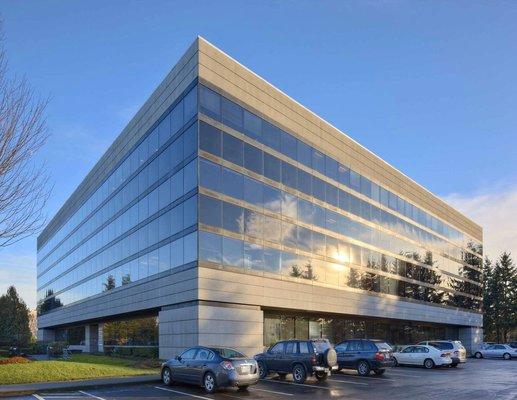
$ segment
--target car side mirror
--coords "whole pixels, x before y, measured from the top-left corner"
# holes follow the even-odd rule
[[[182,357],[178,355],[176,358],[177,361],[181,361],[182,359]]]

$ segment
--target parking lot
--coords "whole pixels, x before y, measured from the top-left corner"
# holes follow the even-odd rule
[[[240,392],[234,389],[223,389],[212,395],[206,395],[202,388],[186,385],[165,386],[159,383],[154,384],[107,387],[82,391],[40,393],[30,396],[15,397],[19,399],[59,400],[88,399],[106,400],[111,399],[171,399],[178,400],[201,399],[290,399],[328,399],[333,398],[356,399],[447,399],[464,400],[484,399],[517,400],[517,360],[508,361],[498,360],[481,360],[469,359],[466,365],[462,365],[455,369],[445,368],[430,370],[414,367],[401,367],[390,369],[383,377],[372,377],[360,378],[354,371],[336,372],[325,383],[318,383],[313,377],[304,384],[294,384],[289,374],[284,382],[274,375],[252,387],[246,392]]]

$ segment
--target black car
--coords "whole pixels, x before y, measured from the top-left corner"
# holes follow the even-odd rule
[[[176,382],[181,382],[197,384],[204,387],[206,393],[214,393],[218,387],[237,387],[242,390],[247,389],[248,386],[256,383],[259,378],[257,362],[234,349],[226,348],[196,346],[185,350],[181,355],[162,364],[161,374],[163,383],[167,385],[171,385]]]
[[[334,347],[337,353],[338,366],[339,370],[344,369],[356,369],[360,376],[368,376],[372,370],[377,375],[383,375],[387,368],[394,366],[394,362],[392,359],[392,347],[382,340],[358,339],[352,339],[341,342]]]
[[[291,340],[279,342],[273,345],[265,352],[254,356],[258,363],[260,378],[264,379],[269,373],[277,372],[282,380],[287,374],[292,373],[294,382],[299,383],[305,382],[306,378],[313,375],[320,381],[326,380],[332,369],[337,369],[337,360],[336,353],[329,341],[324,339],[315,339],[313,340]]]

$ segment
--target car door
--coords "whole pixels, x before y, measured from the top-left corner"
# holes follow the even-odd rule
[[[495,345],[488,345],[485,350],[482,352],[484,357],[489,358],[493,357],[495,349]]]
[[[173,373],[173,377],[178,380],[184,382],[193,382],[192,373],[191,369],[197,350],[197,348],[191,348],[184,351],[177,359],[178,363],[174,366]]]
[[[283,372],[291,372],[291,366],[297,357],[298,349],[298,344],[297,342],[289,341],[290,342],[286,342],[284,354],[280,362],[281,367],[280,367]]]
[[[492,356],[494,357],[498,357],[502,358],[504,353],[506,350],[506,348],[502,345],[493,345],[494,348],[492,352]]]
[[[412,364],[412,360],[411,357],[414,347],[415,346],[409,346],[405,348],[398,354],[398,362],[401,364]]]
[[[208,349],[204,348],[200,348],[196,354],[194,359],[191,363],[191,370],[192,380],[195,382],[200,382],[203,376],[205,371],[209,368],[210,361],[214,359],[215,355],[213,352]]]
[[[345,366],[345,353],[347,349],[349,342],[345,341],[340,343],[335,347],[335,350],[337,354],[337,358],[339,367],[341,368]]]
[[[283,359],[285,346],[285,342],[279,342],[273,346],[268,350],[267,359],[267,368],[272,371],[282,371],[281,366]]]
[[[358,351],[358,345],[356,340],[349,340],[346,349],[344,350],[342,354],[343,366],[347,368],[350,368],[354,366],[354,360],[356,359]]]

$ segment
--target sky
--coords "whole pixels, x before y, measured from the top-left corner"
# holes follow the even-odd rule
[[[517,18],[517,2],[458,1],[454,2],[374,1],[189,1],[34,1],[2,0],[0,8],[10,72],[27,78],[39,96],[51,99],[45,115],[52,136],[39,156],[47,162],[54,187],[47,209],[48,218],[52,217],[196,37],[200,35],[359,142],[483,226],[487,254],[495,258],[501,251],[510,250],[517,256]],[[0,251],[0,294],[13,283],[30,307],[35,307],[36,261],[36,238],[32,237]]]

